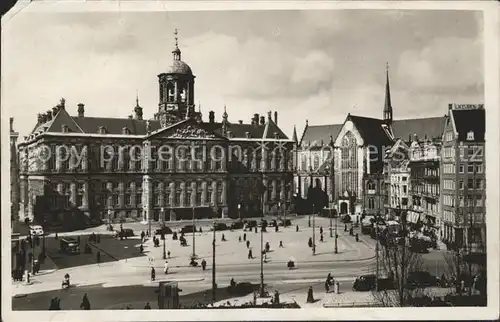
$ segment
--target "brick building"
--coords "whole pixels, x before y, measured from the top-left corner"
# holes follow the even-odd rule
[[[152,120],[143,120],[143,110],[137,98],[132,115],[122,118],[88,117],[85,113],[85,104],[78,104],[73,117],[64,99],[54,108],[38,116],[35,128],[19,146],[21,171],[21,204],[20,219],[35,218],[37,222],[56,224],[82,221],[117,220],[175,220],[195,217],[233,217],[254,215],[271,211],[279,201],[288,208],[292,195],[293,165],[293,142],[279,129],[277,112],[262,116],[255,114],[249,123],[230,121],[225,107],[221,121],[216,121],[214,112],[210,110],[208,121],[204,121],[201,112],[195,108],[195,77],[189,65],[182,61],[176,37],[172,63],[168,70],[158,75],[159,95],[158,111]],[[260,194],[262,185],[267,189]]]
[[[484,105],[480,104],[476,105],[449,104],[449,118],[443,136],[441,188],[442,201],[443,239],[460,247],[467,245],[479,251],[484,251],[486,239],[485,221],[486,217],[486,186],[485,163],[485,114]]]

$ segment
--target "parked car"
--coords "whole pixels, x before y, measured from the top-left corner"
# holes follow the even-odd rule
[[[410,272],[407,281],[407,285],[409,288],[428,287],[437,286],[437,278],[428,272],[424,271],[418,271],[414,272]]]
[[[236,230],[234,229],[240,229],[244,228],[244,222],[240,221],[237,221],[232,223],[231,222],[230,229]]]
[[[163,234],[168,235],[166,234],[171,234],[173,233],[172,229],[166,226],[165,226],[161,227],[162,228],[156,230],[155,233],[155,234],[159,235]]]
[[[257,221],[255,220],[251,220],[246,222],[245,222],[244,226],[244,230],[247,230],[252,229],[257,226]]]
[[[351,216],[347,214],[343,216],[341,221],[343,222],[341,223],[351,223]]]
[[[135,236],[135,235],[132,229],[126,228],[127,229],[120,230],[115,232],[115,237],[120,238],[126,238]]]
[[[285,226],[285,221],[286,221],[286,225],[287,227],[292,225],[290,224],[292,224],[290,219],[286,219],[286,220],[280,220],[279,225],[280,226]]]
[[[215,231],[222,231],[227,230],[230,228],[224,223],[216,223],[215,226]],[[214,229],[213,225],[210,229],[210,231],[213,231]]]
[[[30,234],[33,236],[43,236],[44,234],[43,227],[39,225],[34,225],[30,226]]]
[[[352,289],[355,291],[366,291],[375,290],[376,286],[376,275],[372,274],[364,275],[357,278],[354,283]],[[378,278],[378,286],[379,290],[385,290],[394,289],[394,285],[393,281],[388,278]]]
[[[181,230],[181,233],[189,233],[196,232],[196,227],[193,225],[188,225],[184,226]]]
[[[80,250],[78,241],[74,238],[61,238],[60,241],[60,251],[67,254],[79,254]]]

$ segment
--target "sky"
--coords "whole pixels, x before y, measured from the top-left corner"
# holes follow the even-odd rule
[[[278,112],[278,124],[291,139],[294,124],[300,136],[307,118],[309,125],[342,123],[348,113],[381,118],[384,104],[385,68],[389,64],[392,103],[395,119],[446,115],[448,103],[484,103],[483,36],[481,12],[471,11],[385,10],[332,10],[284,11],[131,12],[44,13],[20,12],[2,26],[2,117],[15,117],[14,127],[23,137],[36,126],[36,114],[45,112],[55,106],[63,96],[70,114],[77,115],[77,103],[85,103],[85,114],[89,116],[122,117],[132,114],[137,93],[146,118],[152,118],[158,107],[158,75],[171,65],[174,40],[173,30],[177,27],[182,60],[189,64],[196,76],[195,101],[200,105],[206,121],[210,110],[215,111],[216,120],[220,120],[226,104],[230,122],[249,122],[254,113]]]

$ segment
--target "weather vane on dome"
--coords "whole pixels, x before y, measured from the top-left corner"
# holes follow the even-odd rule
[[[175,45],[177,48],[178,46],[178,32],[177,27],[174,31]]]

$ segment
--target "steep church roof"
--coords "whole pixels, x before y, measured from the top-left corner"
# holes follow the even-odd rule
[[[395,138],[400,138],[407,142],[408,140],[413,138],[415,134],[420,138],[436,139],[441,137],[445,127],[446,121],[446,117],[442,116],[443,117],[434,117],[422,118],[410,119],[394,120],[392,124],[392,128],[393,132]]]

